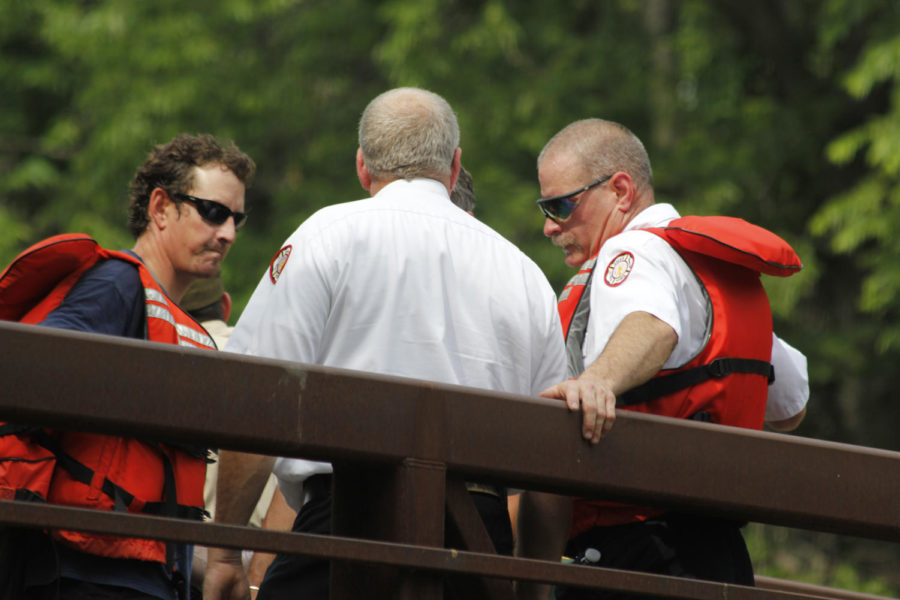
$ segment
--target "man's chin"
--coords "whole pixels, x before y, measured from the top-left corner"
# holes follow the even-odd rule
[[[576,268],[581,266],[585,261],[584,253],[576,249],[571,251],[567,250],[564,250],[565,254],[565,263],[570,267]]]
[[[211,260],[205,261],[194,271],[194,275],[199,279],[207,279],[218,275],[221,271],[221,259]]]

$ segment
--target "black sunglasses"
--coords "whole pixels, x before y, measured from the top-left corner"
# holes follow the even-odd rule
[[[574,210],[578,203],[574,198],[587,191],[605,182],[610,179],[613,175],[608,175],[597,180],[573,192],[565,194],[537,200],[538,206],[544,215],[554,221],[560,223],[568,218]]]
[[[226,222],[229,217],[233,217],[234,221],[235,230],[241,230],[247,219],[247,213],[232,211],[226,206],[216,201],[204,199],[181,193],[175,193],[174,196],[179,199],[190,202],[195,206],[199,215],[205,220],[215,225],[221,225]]]

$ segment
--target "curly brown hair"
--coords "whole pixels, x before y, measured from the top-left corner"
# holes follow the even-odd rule
[[[144,163],[138,169],[130,186],[130,203],[128,213],[128,227],[136,238],[145,231],[149,222],[148,211],[149,199],[153,190],[158,187],[173,193],[188,193],[193,183],[193,167],[202,167],[212,164],[219,164],[229,169],[248,188],[256,171],[255,163],[232,142],[224,145],[209,134],[190,135],[180,134],[167,143],[155,146]]]

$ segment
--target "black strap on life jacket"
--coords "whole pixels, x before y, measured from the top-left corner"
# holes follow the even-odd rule
[[[94,471],[73,457],[62,448],[56,439],[39,427],[5,423],[0,426],[0,435],[21,435],[30,437],[33,441],[50,451],[55,457],[58,465],[66,470],[73,479],[85,485],[91,485],[94,475]],[[203,508],[177,504],[176,497],[174,471],[169,458],[157,443],[159,451],[163,458],[165,476],[163,502],[147,502],[141,511],[148,514],[196,520],[202,520],[209,515]],[[130,492],[105,477],[100,490],[114,501],[114,511],[125,512],[135,499]]]
[[[0,437],[10,435],[16,435],[24,433],[30,433],[37,430],[38,428],[33,426],[10,423],[2,423],[0,426]]]
[[[58,441],[41,428],[32,426],[5,423],[0,426],[0,436],[7,435],[28,436],[36,443],[44,447],[54,455],[59,466],[67,471],[74,480],[90,486],[95,472],[63,450]],[[178,504],[174,469],[171,460],[159,443],[148,443],[157,449],[162,458],[164,474],[163,500],[159,502],[146,502],[142,510],[146,514],[195,520],[203,520],[209,517],[209,513],[200,507]],[[134,495],[105,477],[100,487],[102,492],[114,500],[114,511],[125,512],[134,500]],[[174,542],[166,542],[166,568],[181,600],[186,600],[189,596],[186,577],[175,568]],[[15,500],[43,501],[39,494],[23,489],[16,491]]]
[[[719,358],[706,365],[703,365],[687,370],[652,378],[646,382],[618,396],[616,406],[629,406],[645,402],[674,393],[711,379],[724,377],[736,373],[761,375],[767,377],[770,385],[775,379],[774,367],[770,362],[754,359],[726,358]]]

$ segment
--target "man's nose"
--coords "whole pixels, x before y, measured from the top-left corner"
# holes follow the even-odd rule
[[[229,217],[226,221],[219,226],[217,230],[217,238],[221,241],[230,244],[234,242],[236,238],[236,231],[234,219],[233,217]]]
[[[559,223],[548,217],[546,217],[543,229],[543,232],[546,237],[551,237],[562,232],[562,229]]]

